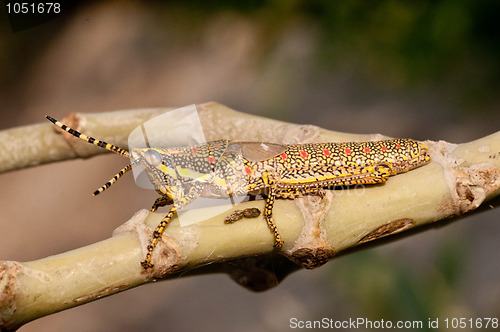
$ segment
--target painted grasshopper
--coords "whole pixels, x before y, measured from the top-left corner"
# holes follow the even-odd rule
[[[142,167],[155,189],[160,195],[153,204],[151,211],[156,211],[160,207],[172,204],[169,211],[156,228],[149,243],[145,260],[140,263],[145,269],[152,268],[152,254],[165,229],[175,213],[199,197],[218,198],[251,194],[263,194],[265,198],[264,218],[275,239],[274,247],[280,248],[284,243],[273,219],[273,206],[276,198],[294,199],[309,195],[321,195],[325,190],[340,186],[363,184],[376,184],[385,182],[390,176],[405,172],[426,164],[430,161],[430,156],[425,145],[411,139],[396,139],[380,141],[332,143],[316,143],[289,145],[283,144],[220,140],[189,147],[165,148],[133,148],[129,151],[80,133],[48,116],[48,120],[74,136],[87,142],[131,159],[131,163],[121,170],[109,181],[93,194],[97,195],[107,189],[134,166]]]

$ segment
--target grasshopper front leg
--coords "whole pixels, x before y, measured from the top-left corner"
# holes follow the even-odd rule
[[[173,205],[170,210],[167,214],[158,225],[154,231],[153,236],[150,241],[147,247],[148,252],[145,257],[145,260],[141,262],[142,267],[145,269],[153,268],[154,264],[151,264],[152,254],[154,249],[159,241],[167,226],[178,209]]]
[[[171,219],[177,210],[175,206],[173,206],[162,220],[153,233],[153,237],[147,247],[148,252],[147,253],[144,261],[140,262],[144,269],[152,268],[154,264],[151,264],[152,253],[154,249]],[[160,196],[162,197],[157,198],[151,209],[152,212],[156,212],[158,208],[171,204],[173,204],[173,200],[169,197],[165,195]]]
[[[160,196],[162,197],[157,198],[151,209],[152,212],[156,212],[159,207],[161,207],[175,203],[171,200],[173,199],[165,195]]]
[[[170,204],[174,203],[175,204],[171,207],[169,211],[157,226],[154,231],[151,239],[147,247],[147,253],[145,257],[144,261],[141,262],[142,267],[145,269],[153,268],[155,266],[151,262],[152,258],[152,254],[155,248],[163,234],[166,228],[177,211],[181,209],[185,206],[199,197],[202,189],[203,185],[199,184],[195,184],[189,188],[188,194],[177,199],[173,202],[171,198],[165,195],[157,199],[153,205],[151,211],[155,213],[159,206],[160,207]]]

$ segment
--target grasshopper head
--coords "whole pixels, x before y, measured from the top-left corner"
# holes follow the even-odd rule
[[[176,175],[171,158],[160,149],[150,148],[134,148],[130,150],[131,155],[132,165],[134,172],[138,171],[140,175],[143,171],[154,189],[171,198],[173,198],[173,194],[169,188],[172,188],[176,181]]]
[[[204,161],[193,157],[192,149],[188,148],[177,148],[173,149],[155,148],[133,148],[131,152],[132,166],[139,166],[144,172],[156,191],[175,200],[184,196],[193,185],[205,184],[213,181],[213,174],[211,171],[211,165],[209,160]]]

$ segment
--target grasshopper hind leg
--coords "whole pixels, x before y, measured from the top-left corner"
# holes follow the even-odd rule
[[[265,206],[263,215],[271,232],[273,233],[275,242],[274,245],[275,248],[281,248],[284,243],[276,225],[272,215],[277,189],[270,189],[269,193],[265,197]],[[231,224],[244,218],[255,218],[259,216],[262,212],[257,208],[247,208],[243,210],[237,210],[227,216],[224,221],[225,224]]]

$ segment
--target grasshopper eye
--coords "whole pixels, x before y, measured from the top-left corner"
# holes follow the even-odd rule
[[[151,150],[147,150],[144,154],[144,156],[146,160],[150,165],[155,166],[159,165],[162,161],[162,155],[157,151],[150,149]]]

